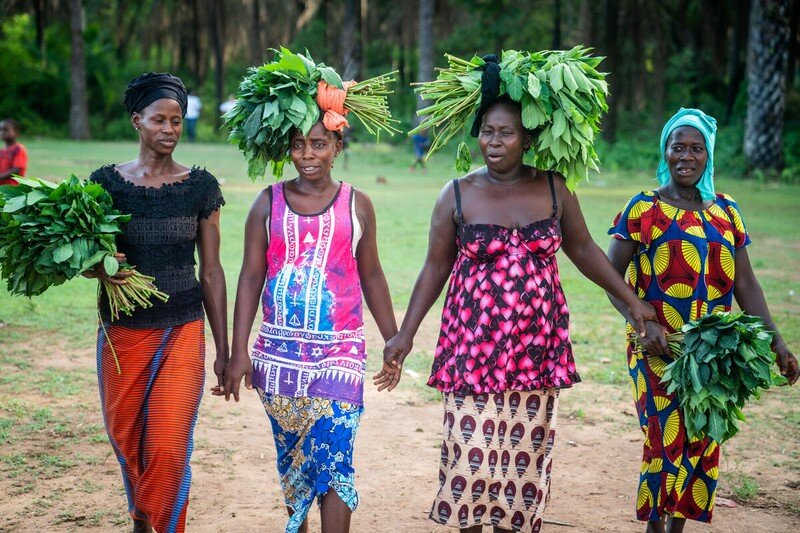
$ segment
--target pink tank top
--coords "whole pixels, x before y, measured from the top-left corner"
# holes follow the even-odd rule
[[[266,257],[268,269],[262,300],[264,317],[252,354],[254,370],[253,385],[267,393],[295,397],[301,396],[325,398],[361,405],[363,401],[363,384],[366,354],[363,328],[362,295],[355,254],[353,211],[353,187],[343,181],[331,204],[316,215],[299,215],[286,202],[283,182],[271,187],[271,213],[269,223],[269,241]]]

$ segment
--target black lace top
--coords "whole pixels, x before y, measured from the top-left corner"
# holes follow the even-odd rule
[[[115,208],[123,213],[132,215],[131,221],[123,225],[123,234],[117,237],[117,249],[126,255],[128,262],[143,274],[154,276],[156,286],[171,297],[166,303],[154,298],[152,308],[136,309],[131,316],[123,315],[112,324],[132,328],[165,328],[182,324],[204,317],[202,289],[195,272],[195,253],[199,220],[208,217],[225,203],[217,179],[206,170],[193,167],[187,179],[156,188],[136,185],[124,179],[111,164],[94,171],[89,179],[102,185],[112,196]],[[103,291],[100,303],[101,316],[107,324],[111,321],[107,297]]]

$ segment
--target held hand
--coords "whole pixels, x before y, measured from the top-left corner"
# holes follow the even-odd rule
[[[667,343],[666,338],[667,329],[656,321],[652,320],[647,320],[645,324],[646,335],[640,335],[640,342],[649,355],[672,355]]]
[[[629,314],[633,321],[632,325],[641,338],[647,337],[647,330],[645,322],[650,321],[658,322],[658,318],[655,310],[652,305],[638,298],[628,304],[629,310]]]
[[[92,270],[83,272],[82,275],[87,278],[92,279],[98,278],[111,284],[116,285],[123,285],[127,284],[126,278],[133,274],[129,271],[118,270],[113,276],[108,276],[101,261]],[[113,255],[121,265],[127,261],[125,254],[117,252]]]
[[[248,355],[244,354],[234,354],[228,362],[225,373],[224,394],[227,402],[232,395],[235,401],[239,402],[239,393],[242,377],[245,379],[245,386],[248,390],[252,390],[252,376],[253,370],[252,363]]]
[[[796,357],[791,353],[786,345],[782,343],[773,346],[773,350],[776,354],[776,361],[781,374],[788,379],[790,385],[795,384],[800,376],[800,369]]]
[[[386,389],[389,391],[393,390],[399,383],[403,371],[399,368],[388,364],[384,362],[381,371],[373,377],[374,381],[374,385],[376,385],[379,391]]]
[[[406,357],[410,352],[413,345],[413,340],[406,338],[399,333],[386,343],[384,350],[384,362],[381,371],[373,377],[374,383],[378,388],[379,391],[386,389],[389,391],[393,390],[399,382],[402,374],[402,365]]]
[[[229,359],[228,352],[218,352],[214,364],[214,372],[217,378],[217,384],[210,389],[213,396],[223,396],[225,393],[225,373]]]

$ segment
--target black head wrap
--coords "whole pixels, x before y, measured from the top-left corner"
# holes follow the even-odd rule
[[[493,54],[483,56],[485,64],[478,68],[483,71],[481,79],[481,101],[473,122],[470,133],[474,137],[478,137],[483,117],[487,109],[498,100],[500,89],[501,80],[500,75],[500,67],[498,63],[498,57]]]
[[[127,86],[124,96],[124,104],[129,114],[141,111],[155,101],[164,98],[169,98],[178,102],[182,111],[182,115],[186,115],[188,92],[181,79],[168,73],[156,73],[150,72],[136,77]]]

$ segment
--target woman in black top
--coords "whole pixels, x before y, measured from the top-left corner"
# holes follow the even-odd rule
[[[219,255],[220,238],[219,209],[224,203],[217,180],[205,170],[179,164],[171,158],[181,134],[187,94],[180,79],[171,75],[149,73],[137,77],[126,88],[125,103],[140,141],[140,156],[131,162],[101,167],[89,178],[103,186],[112,196],[116,208],[132,217],[117,240],[120,261],[127,261],[143,274],[154,276],[157,287],[170,296],[168,302],[154,301],[152,306],[111,322],[106,293],[101,295],[100,308],[103,324],[98,333],[98,374],[101,403],[109,438],[120,463],[135,531],[184,532],[191,474],[189,460],[193,446],[193,431],[204,383],[204,308],[209,320],[216,347],[215,373],[221,385],[228,352],[225,278]],[[124,272],[110,278],[112,283],[126,284]],[[195,275],[195,247],[198,251],[200,282]],[[95,275],[109,279],[100,268]],[[115,356],[119,361],[121,372],[116,371]]]

